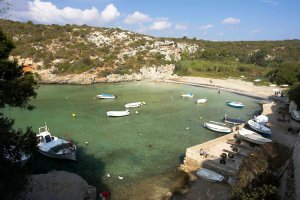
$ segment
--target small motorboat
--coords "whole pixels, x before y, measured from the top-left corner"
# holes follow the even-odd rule
[[[238,137],[240,138],[256,144],[261,144],[259,145],[272,142],[272,140],[264,137],[257,133],[253,131],[252,131],[244,128],[240,130],[239,130],[237,134]]]
[[[73,142],[64,140],[57,137],[51,135],[47,126],[44,126],[39,128],[39,134],[37,134],[38,141],[38,145],[37,146],[40,153],[46,156],[59,159],[64,159],[76,161],[76,154],[77,148]]]
[[[192,98],[193,96],[193,94],[189,93],[185,94],[182,94],[181,97],[184,98]]]
[[[293,119],[297,121],[300,121],[300,112],[296,110],[293,110],[290,114]]]
[[[244,106],[244,104],[240,102],[228,101],[225,103],[229,106],[237,108],[243,108]]]
[[[128,110],[124,111],[109,111],[107,112],[107,116],[112,117],[119,117],[126,116],[130,114],[130,111]]]
[[[142,106],[144,104],[141,102],[136,102],[132,103],[129,103],[125,104],[125,108],[134,108]]]
[[[258,123],[264,125],[266,125],[269,121],[268,117],[264,115],[260,114],[262,115],[256,116],[254,116],[254,120]]]
[[[225,126],[225,124],[220,123],[212,121],[209,122],[211,123],[204,123],[204,127],[205,127],[211,130],[218,132],[227,133],[231,133],[232,131],[232,129]]]
[[[225,177],[220,174],[216,172],[205,168],[202,168],[197,171],[197,175],[201,178],[202,178],[208,181],[215,182],[221,182],[224,178]]]
[[[270,137],[272,133],[270,128],[267,127],[254,121],[255,120],[248,120],[248,122],[247,122],[249,126],[249,127],[258,132],[263,136],[266,137]]]
[[[114,95],[110,94],[102,93],[104,94],[97,95],[97,98],[104,99],[115,99],[116,97]]]
[[[233,118],[226,117],[228,116],[226,114],[223,119],[225,123],[228,123],[236,125],[246,124],[247,122],[238,118],[239,119]]]
[[[196,102],[197,104],[201,104],[206,102],[207,100],[207,98],[199,98],[201,99],[197,99]]]

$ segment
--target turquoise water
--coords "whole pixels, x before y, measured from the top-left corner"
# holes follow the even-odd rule
[[[38,96],[32,103],[37,107],[32,111],[27,111],[16,109],[7,109],[6,114],[10,117],[15,119],[15,127],[24,128],[29,125],[36,131],[46,122],[53,135],[72,138],[78,146],[78,153],[77,162],[64,161],[52,159],[36,154],[30,164],[31,170],[35,172],[46,172],[53,169],[75,172],[84,177],[90,184],[94,185],[100,190],[106,189],[112,191],[114,199],[128,199],[127,195],[135,193],[133,188],[145,180],[172,174],[179,165],[186,148],[221,136],[223,134],[213,132],[204,128],[203,123],[211,120],[220,122],[225,113],[230,117],[239,117],[245,120],[257,110],[259,110],[258,100],[222,91],[219,95],[216,90],[198,87],[166,83],[146,82],[129,82],[131,83],[108,84],[101,84],[85,86],[63,85],[41,85],[38,91]],[[114,118],[105,117],[108,110],[125,110],[124,103],[145,101],[146,105],[139,108],[130,109],[131,113],[128,117]],[[225,104],[226,100],[239,101],[246,105],[243,109],[232,108]],[[112,93],[118,97],[112,100],[105,100],[95,99],[96,95],[102,93]],[[181,98],[181,93],[194,93],[194,99]],[[204,104],[196,104],[195,99],[207,97],[208,101]],[[72,113],[76,113],[76,118],[72,117]],[[123,177],[122,181],[118,176]]]

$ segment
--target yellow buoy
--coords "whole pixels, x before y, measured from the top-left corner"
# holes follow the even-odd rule
[[[74,113],[72,113],[72,117],[76,117],[76,114]]]

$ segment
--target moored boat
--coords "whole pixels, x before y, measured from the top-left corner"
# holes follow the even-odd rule
[[[272,140],[264,137],[257,133],[253,131],[252,131],[244,128],[240,130],[239,130],[237,134],[238,137],[240,138],[256,144],[263,144],[272,142]]]
[[[225,103],[229,106],[237,108],[243,108],[244,106],[244,104],[240,102],[228,101]]]
[[[134,108],[142,106],[144,104],[141,102],[132,102],[134,103],[129,103],[125,104],[125,108]]]
[[[64,159],[76,161],[76,153],[77,149],[76,145],[69,141],[67,141],[51,135],[47,126],[44,126],[39,128],[39,134],[37,134],[38,140],[38,144],[37,146],[40,153],[46,156],[59,159]]]
[[[116,97],[114,95],[105,93],[101,93],[103,94],[97,95],[97,98],[104,99],[115,99]]]
[[[258,132],[263,136],[266,137],[270,137],[272,133],[270,128],[267,127],[254,121],[255,120],[248,120],[248,122],[247,122],[251,129],[252,129]]]
[[[181,97],[184,98],[192,98],[193,96],[193,94],[189,93],[185,94],[182,94]]]
[[[223,119],[225,123],[228,123],[236,125],[246,124],[247,122],[238,118],[239,119],[235,118],[230,118],[226,116],[228,115],[225,115]]]
[[[207,100],[207,98],[199,98],[201,99],[197,99],[196,102],[197,104],[201,104],[206,102]]]
[[[109,111],[107,112],[107,116],[112,117],[119,117],[126,116],[130,114],[130,111],[128,110],[124,111]]]
[[[213,131],[225,133],[231,133],[232,131],[232,129],[227,127],[222,124],[212,121],[209,122],[211,123],[204,123],[204,127],[205,127]]]
[[[220,174],[216,172],[205,168],[202,168],[198,170],[197,173],[198,176],[208,181],[215,182],[221,182],[224,178],[225,177]]]
[[[260,114],[262,115],[254,116],[254,120],[258,123],[264,125],[266,125],[269,121],[268,117],[267,116]]]

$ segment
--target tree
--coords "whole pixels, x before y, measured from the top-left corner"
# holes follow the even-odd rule
[[[0,30],[0,178],[0,199],[16,199],[17,194],[24,189],[24,186],[26,182],[26,170],[19,164],[15,162],[20,160],[22,152],[29,154],[36,148],[36,140],[34,132],[29,127],[24,133],[20,130],[14,130],[13,127],[14,121],[5,117],[3,113],[3,109],[9,106],[22,108],[32,110],[33,106],[29,104],[30,100],[36,96],[35,88],[37,87],[37,83],[32,73],[24,73],[21,66],[18,66],[16,62],[12,62],[7,59],[14,46],[11,40]]]
[[[300,82],[296,82],[298,83],[294,83],[292,87],[289,89],[288,93],[289,99],[294,101],[297,105],[300,105]]]

